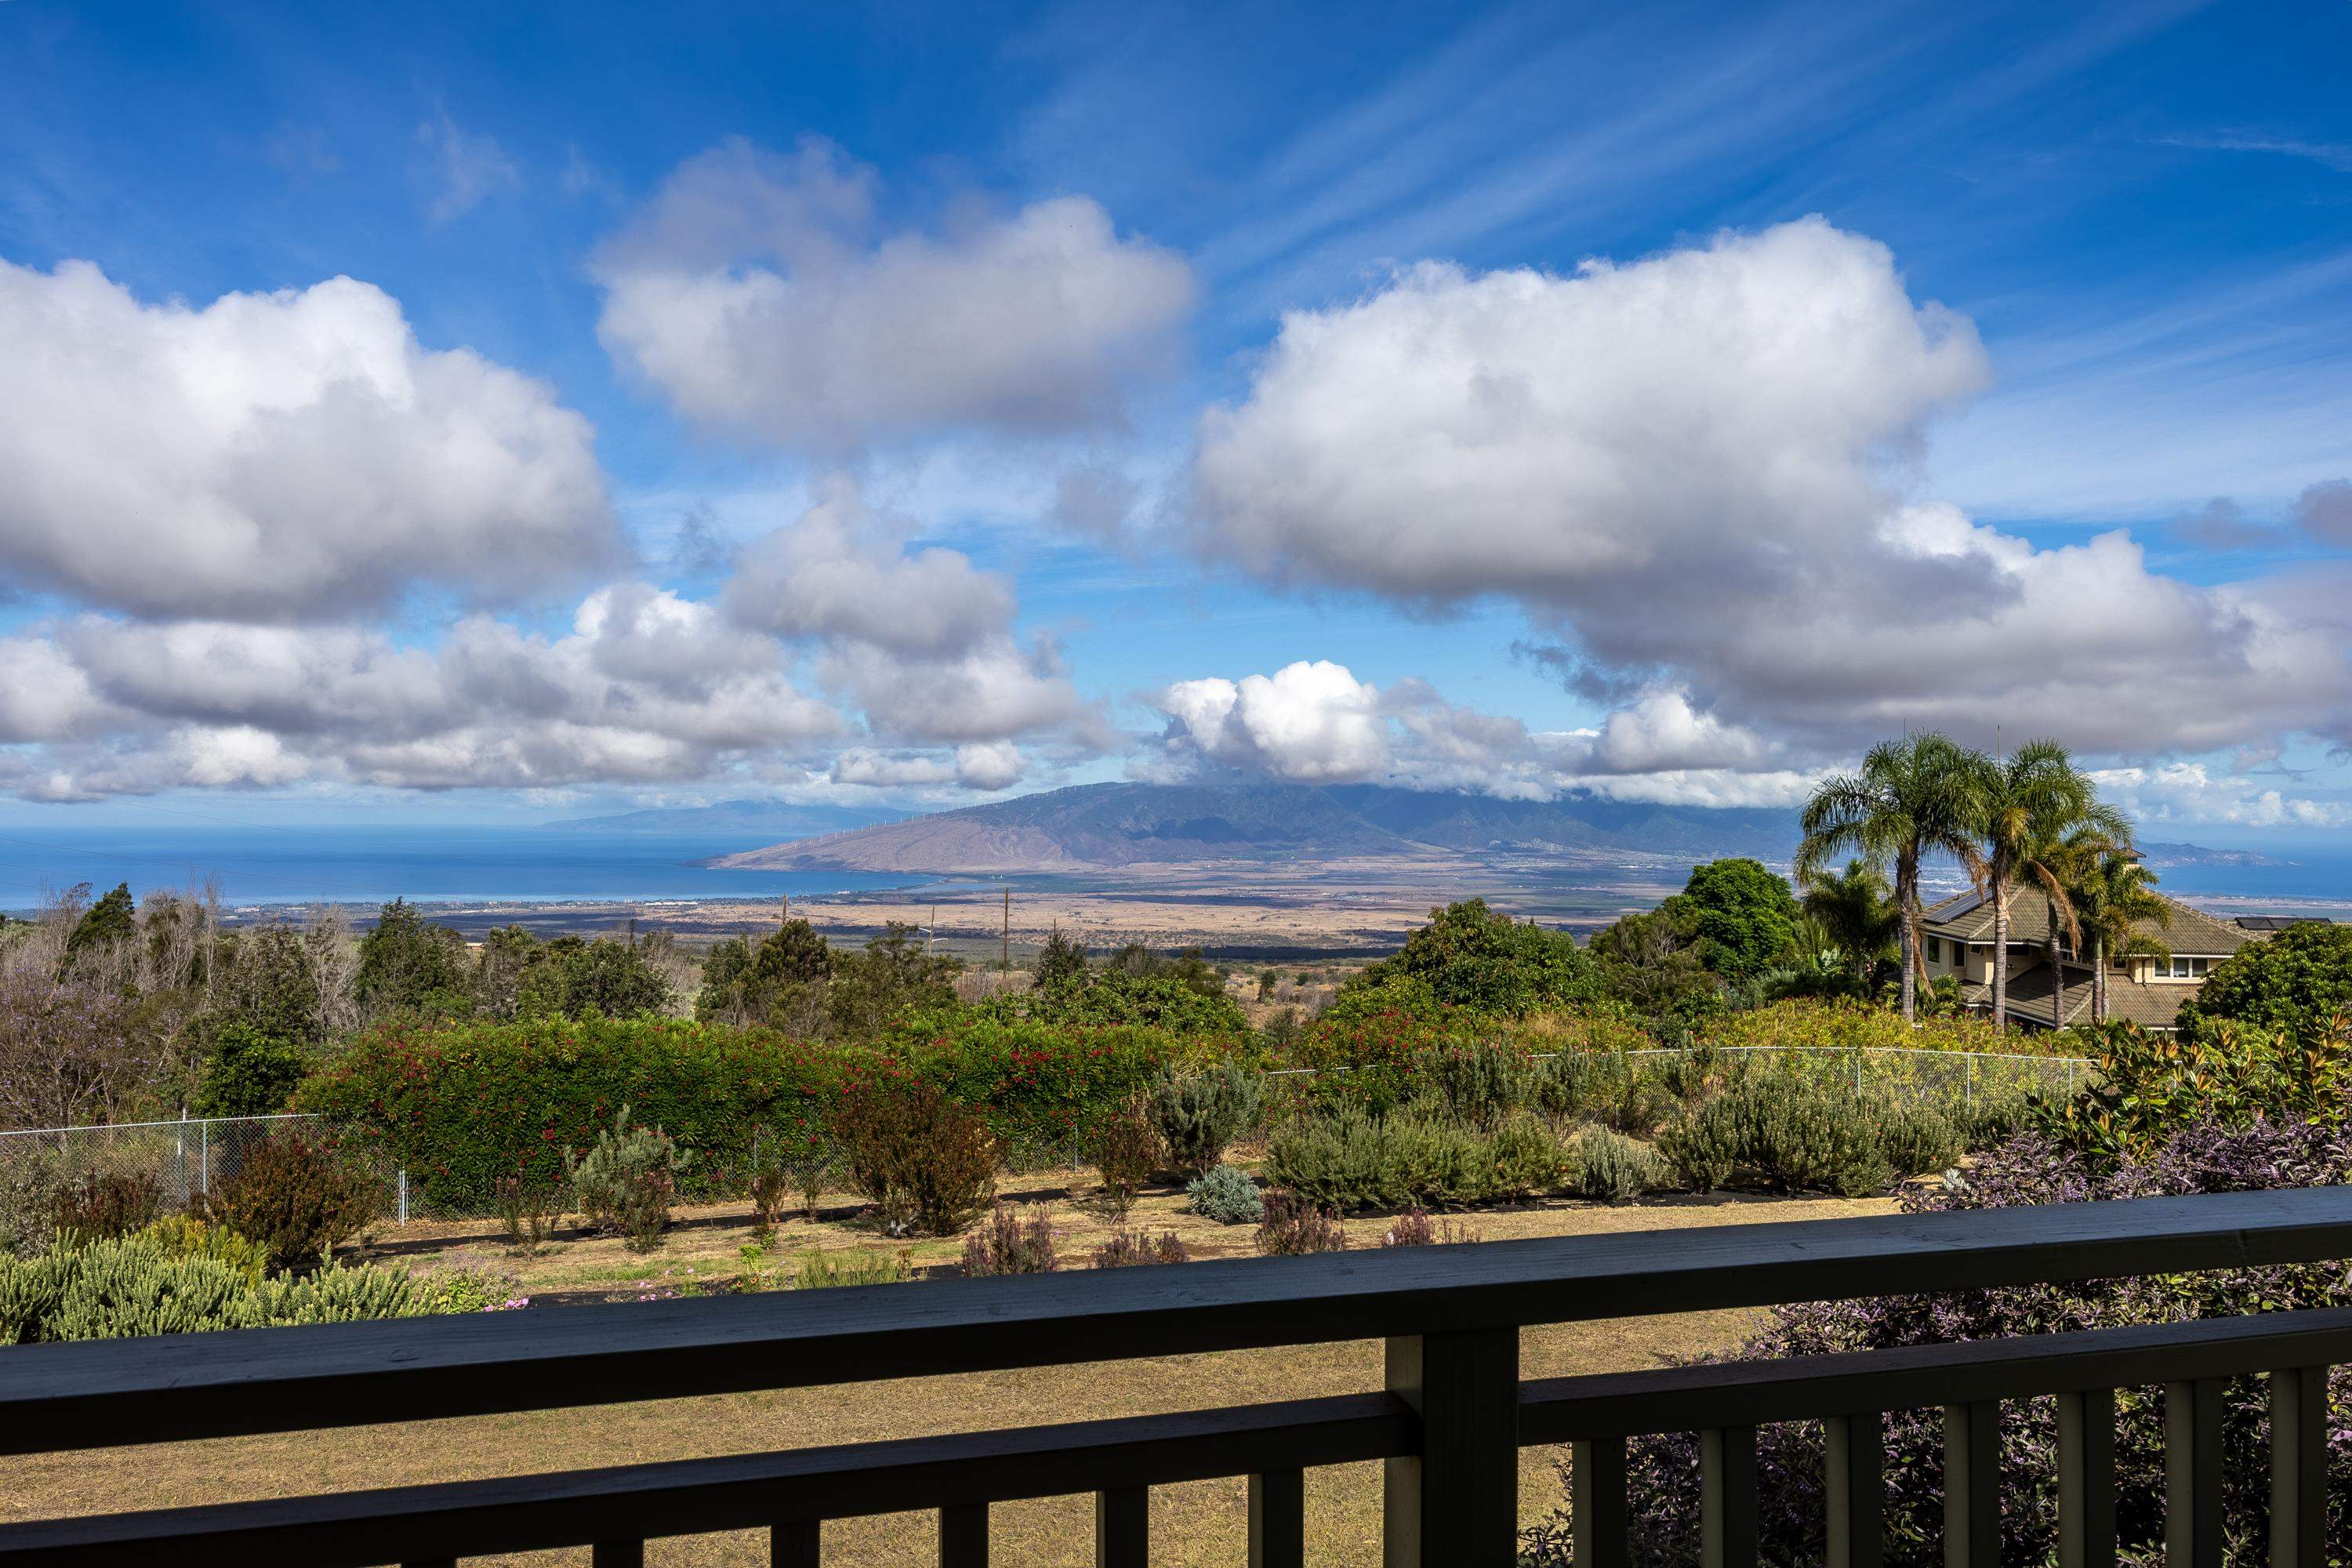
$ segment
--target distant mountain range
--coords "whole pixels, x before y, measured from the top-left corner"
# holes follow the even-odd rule
[[[683,836],[767,836],[781,839],[844,833],[903,819],[905,813],[828,805],[803,805],[772,801],[737,800],[699,807],[657,808],[609,816],[562,820],[542,825],[548,831]]]
[[[1214,860],[1324,860],[1462,855],[1619,852],[1706,858],[1744,854],[1784,859],[1795,843],[1794,817],[1786,811],[1671,807],[1579,798],[1530,802],[1365,785],[1104,784],[1078,786],[783,843],[713,861],[721,867],[987,875],[1073,873],[1143,864]]]
[[[2285,863],[2254,851],[2211,848],[2185,843],[2144,841],[2139,846],[2143,859],[2151,868],[2160,869],[2182,867],[2275,867]]]

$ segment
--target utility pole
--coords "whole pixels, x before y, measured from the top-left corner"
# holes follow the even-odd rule
[[[633,950],[637,946],[637,918],[633,915],[628,921],[629,945]]]
[[[1009,973],[1009,941],[1010,889],[1008,886],[1003,891],[1003,917],[1001,955],[1001,972]]]
[[[931,955],[936,936],[937,925],[937,905],[935,901],[930,908],[930,919],[926,933],[926,958]]]
[[[790,922],[789,901],[789,892],[781,895],[780,929]]]

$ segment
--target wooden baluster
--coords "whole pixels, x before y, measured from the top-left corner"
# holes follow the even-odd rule
[[[1711,1429],[1701,1433],[1702,1528],[1702,1563],[1705,1568],[1756,1568],[1759,1541],[1757,1490],[1756,1433],[1752,1426]]]
[[[2059,1568],[2115,1568],[2117,1545],[2115,1457],[2115,1399],[2111,1389],[2064,1393],[2057,1396],[2059,1545]]]
[[[771,1568],[819,1568],[821,1558],[821,1523],[816,1521],[793,1521],[776,1523],[771,1529]]]
[[[1622,1436],[1574,1442],[1571,1446],[1572,1512],[1574,1523],[1574,1560],[1580,1568],[1629,1568],[1630,1555],[1626,1444]]]
[[[1148,1489],[1139,1487],[1101,1491],[1096,1493],[1096,1568],[1148,1568],[1149,1546]]]
[[[990,1550],[988,1502],[946,1506],[940,1510],[940,1568],[987,1568]]]
[[[2321,1568],[2326,1560],[2327,1448],[2326,1367],[2310,1367],[2273,1372],[2269,1375],[2272,1474],[2269,1559],[2272,1568]]]
[[[1384,1462],[1384,1568],[1433,1568],[1441,1563],[1469,1568],[1513,1568],[1517,1556],[1518,1335],[1515,1327],[1391,1338],[1386,1342],[1387,1387],[1419,1413],[1420,1452]]]
[[[2223,1541],[2221,1503],[2221,1411],[2223,1379],[2201,1379],[2168,1384],[2166,1394],[2166,1562],[2168,1568],[2221,1568]]]
[[[1248,1568],[1304,1568],[1304,1522],[1303,1470],[1295,1468],[1251,1475],[1248,1479]]]
[[[2000,1404],[1996,1401],[1983,1401],[1945,1407],[1945,1557],[1947,1568],[1998,1568],[2000,1558]]]
[[[642,1540],[596,1542],[591,1552],[593,1568],[644,1568],[644,1544]]]
[[[1884,1421],[1880,1413],[1831,1418],[1826,1424],[1827,1568],[1881,1568],[1884,1556]]]

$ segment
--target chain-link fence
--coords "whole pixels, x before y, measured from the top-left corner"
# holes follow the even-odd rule
[[[43,1165],[63,1181],[77,1182],[91,1175],[142,1175],[154,1179],[166,1209],[184,1210],[241,1171],[247,1153],[260,1142],[285,1131],[326,1131],[324,1119],[311,1115],[287,1114],[241,1118],[192,1118],[176,1121],[0,1132],[0,1185],[21,1187],[32,1182]],[[344,1145],[344,1155],[382,1184],[381,1210],[386,1219],[479,1219],[490,1215],[488,1205],[432,1203],[397,1165],[356,1139]]]

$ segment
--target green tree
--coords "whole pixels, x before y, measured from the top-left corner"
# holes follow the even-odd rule
[[[1412,932],[1400,952],[1367,967],[1346,984],[1345,992],[1364,992],[1408,978],[1424,983],[1442,1004],[1511,1016],[1593,998],[1601,989],[1595,963],[1569,933],[1519,922],[1488,906],[1481,898],[1431,910],[1430,923]]]
[[[2104,1022],[2109,1015],[2109,961],[2114,958],[2141,955],[2168,959],[2167,945],[2138,929],[2144,922],[2169,928],[2171,906],[2153,890],[2158,879],[2132,851],[2115,846],[2095,833],[2079,830],[2070,841],[2067,884],[2077,921],[2089,939],[2095,1021]]]
[[[2120,812],[2097,801],[2095,784],[2074,764],[2063,746],[2053,741],[2036,739],[2001,761],[1978,755],[1972,768],[1988,886],[1994,908],[1993,1022],[1996,1030],[2006,1029],[2011,901],[2020,888],[2038,887],[2051,906],[2053,935],[2062,928],[2079,948],[2082,937],[2065,879],[2068,839],[2085,828],[2125,848],[2132,843],[2132,826]],[[2062,969],[2054,999],[2055,1017],[2063,1017],[2064,996]]]
[[[838,961],[828,944],[805,919],[788,921],[755,945],[741,937],[718,942],[704,962],[702,987],[695,1009],[699,1019],[740,1024],[766,1023],[781,1027],[805,1026],[819,1014],[808,1005],[820,999]]]
[[[1083,979],[1087,972],[1087,950],[1081,942],[1065,933],[1058,924],[1052,928],[1041,952],[1036,969],[1034,984],[1038,989]]]
[[[84,912],[68,934],[64,953],[68,964],[87,954],[103,953],[127,944],[137,933],[135,902],[126,882],[119,884]]]
[[[1787,881],[1753,858],[1729,858],[1695,866],[1681,897],[1698,937],[1700,961],[1709,969],[1732,980],[1748,980],[1790,961],[1796,947],[1795,921],[1801,912]]]
[[[2315,1042],[2336,1016],[2352,1015],[2352,927],[2315,921],[2292,926],[2265,940],[2248,942],[2213,970],[2200,992],[2182,1005],[2178,1022],[2182,1031],[2227,1021],[2286,1032],[2298,1042]]]
[[[578,1019],[593,1014],[608,1018],[667,1014],[671,994],[667,977],[648,963],[637,945],[607,937],[589,942],[568,935],[545,944],[520,981],[515,996],[514,1016],[520,1017],[557,1016]]]
[[[282,1111],[306,1074],[309,1060],[300,1046],[291,1039],[268,1035],[243,1020],[231,1020],[215,1027],[194,1106],[200,1115],[210,1117],[263,1116]]]
[[[915,926],[892,921],[858,953],[835,959],[826,994],[826,1017],[833,1033],[842,1037],[863,1038],[879,1035],[893,1019],[908,1012],[952,1005],[956,999],[950,981],[961,965],[956,959],[925,953]]]
[[[1700,960],[1696,922],[1688,910],[1687,901],[1678,895],[1668,899],[1656,910],[1629,914],[1594,933],[1588,951],[1598,964],[1606,994],[1645,1016],[1658,1017],[1687,1016],[1718,1005],[1721,993],[1718,982]]]
[[[1803,911],[1835,948],[1843,970],[1855,982],[1867,984],[1874,965],[1895,953],[1903,921],[1882,871],[1869,860],[1858,858],[1850,860],[1843,873],[1816,875],[1806,881],[1801,902]]]
[[[402,898],[382,906],[377,923],[360,942],[357,987],[362,1008],[372,1015],[415,1010],[446,1013],[469,1011],[470,998],[463,967],[464,938],[455,929],[430,923]]]
[[[271,924],[223,938],[211,1017],[215,1029],[231,1024],[244,1025],[258,1035],[300,1046],[315,1043],[323,1034],[322,1002],[317,970],[301,931],[288,925]]]
[[[1916,1021],[1923,910],[1918,883],[1924,858],[1939,854],[1953,858],[1976,880],[1984,873],[1976,831],[1980,810],[1974,795],[1978,775],[1975,753],[1932,731],[1877,744],[1866,753],[1858,772],[1825,780],[1812,794],[1800,819],[1803,837],[1793,867],[1801,882],[1811,883],[1839,858],[1854,854],[1877,864],[1892,864],[1894,893],[1900,920],[1901,1005],[1906,1021]]]

